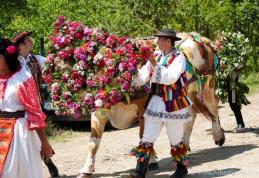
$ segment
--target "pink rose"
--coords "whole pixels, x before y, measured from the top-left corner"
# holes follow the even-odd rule
[[[125,92],[125,91],[129,90],[129,86],[130,86],[128,82],[127,81],[123,82],[123,84],[121,86],[121,91]]]
[[[87,79],[86,84],[88,87],[93,87],[95,83],[94,82],[93,80],[88,80]]]
[[[47,59],[49,62],[54,61],[55,57],[55,55],[53,54],[49,54],[47,57]]]

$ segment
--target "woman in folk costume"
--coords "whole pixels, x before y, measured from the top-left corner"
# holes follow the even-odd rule
[[[17,49],[19,53],[18,59],[23,67],[27,69],[27,71],[31,73],[36,83],[38,96],[41,105],[43,105],[44,97],[42,87],[42,70],[43,70],[45,66],[46,58],[40,55],[34,55],[30,52],[33,50],[33,45],[31,37],[32,32],[19,32],[13,37],[12,41]],[[44,162],[48,168],[49,171],[52,177],[57,177],[59,173],[58,174],[58,169],[54,164],[51,159],[44,159]]]
[[[186,65],[186,60],[183,54],[174,47],[174,42],[180,40],[174,31],[169,29],[159,31],[157,35],[158,39],[157,43],[161,51],[157,52],[153,55],[150,55],[149,61],[139,70],[137,78],[133,81],[134,85],[139,86],[143,85],[147,82],[151,82],[151,88],[149,98],[146,105],[146,109],[144,116],[145,121],[143,138],[136,149],[132,150],[132,153],[138,158],[135,173],[130,175],[131,177],[140,178],[145,178],[150,155],[153,151],[153,145],[158,137],[163,126],[165,125],[170,143],[171,147],[171,154],[173,159],[177,164],[177,168],[175,172],[171,177],[174,178],[181,178],[187,175],[187,170],[188,160],[186,147],[182,142],[184,131],[184,123],[191,120],[191,117],[188,111],[188,106],[192,105],[187,95],[185,85],[187,81],[185,73]]]
[[[0,38],[0,178],[43,178],[41,160],[43,158],[50,158],[54,152],[48,141],[44,131],[46,125],[45,120],[46,115],[42,112],[37,94],[37,88],[34,80],[32,76],[25,68],[21,67],[18,58],[18,54],[16,49],[12,42],[7,39]]]

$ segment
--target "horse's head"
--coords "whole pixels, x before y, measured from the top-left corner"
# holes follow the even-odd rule
[[[212,132],[213,138],[215,142],[216,145],[222,146],[225,142],[225,138],[224,129],[222,129],[219,122],[218,122],[219,120],[215,121],[213,121],[212,124]]]

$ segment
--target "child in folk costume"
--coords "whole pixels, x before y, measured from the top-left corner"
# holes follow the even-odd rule
[[[37,88],[34,80],[32,76],[25,68],[21,67],[18,57],[17,49],[12,42],[7,39],[0,38],[0,178],[43,178],[41,160],[43,158],[50,158],[54,153],[54,152],[48,141],[44,131],[46,125],[45,121],[46,115],[42,112],[37,93]]]
[[[33,45],[30,35],[31,37],[32,32],[19,32],[13,37],[12,41],[17,48],[19,53],[19,55],[18,59],[23,67],[27,69],[27,71],[31,73],[36,83],[37,88],[37,92],[40,103],[42,105],[43,100],[42,83],[42,70],[44,69],[44,65],[46,60],[46,58],[40,55],[34,55],[30,52],[33,50]],[[54,164],[51,159],[47,159],[49,160],[44,160],[44,162],[48,168],[49,171],[52,177],[57,177],[59,173],[57,168]]]
[[[145,178],[150,155],[153,151],[153,145],[159,135],[164,125],[166,128],[171,147],[171,154],[173,159],[177,164],[177,168],[175,172],[171,177],[180,178],[184,177],[187,173],[188,158],[187,155],[187,149],[182,141],[184,133],[184,123],[191,120],[191,117],[187,108],[191,105],[191,102],[187,95],[186,87],[185,85],[187,81],[185,72],[186,66],[186,60],[183,54],[174,47],[174,42],[180,40],[174,31],[169,29],[159,31],[157,35],[158,39],[157,43],[161,51],[157,52],[153,55],[150,55],[149,61],[139,70],[137,78],[133,81],[134,85],[139,86],[144,85],[145,83],[150,81],[151,87],[149,98],[146,104],[146,110],[144,114],[144,135],[138,147],[131,152],[138,158],[135,173],[130,175],[131,177],[140,178]]]

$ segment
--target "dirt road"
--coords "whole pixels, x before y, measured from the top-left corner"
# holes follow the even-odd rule
[[[233,129],[236,125],[234,115],[226,103],[220,110],[220,118],[222,127],[225,129],[226,141],[223,147],[219,147],[215,145],[210,133],[204,130],[211,124],[207,120],[199,116],[196,121],[191,139],[191,150],[190,154],[191,162],[188,178],[210,178],[214,177],[231,178],[259,178],[259,93],[249,97],[251,104],[242,109],[245,122],[247,128],[245,133],[233,133]],[[102,139],[96,162],[96,171],[93,177],[103,177],[107,178],[118,177],[122,177],[132,171],[135,166],[135,159],[128,156],[129,150],[138,143],[138,127],[134,127],[129,129],[105,132]],[[52,144],[57,154],[53,158],[59,169],[62,178],[74,178],[78,173],[85,160],[87,153],[88,143],[90,132],[82,133],[66,142],[56,142]],[[156,177],[160,178],[167,177],[173,172],[170,167],[170,157],[169,150],[170,148],[166,133],[164,128],[154,147],[158,154],[160,169],[157,171],[149,171],[147,177]],[[44,167],[44,178],[50,177],[45,166]]]

